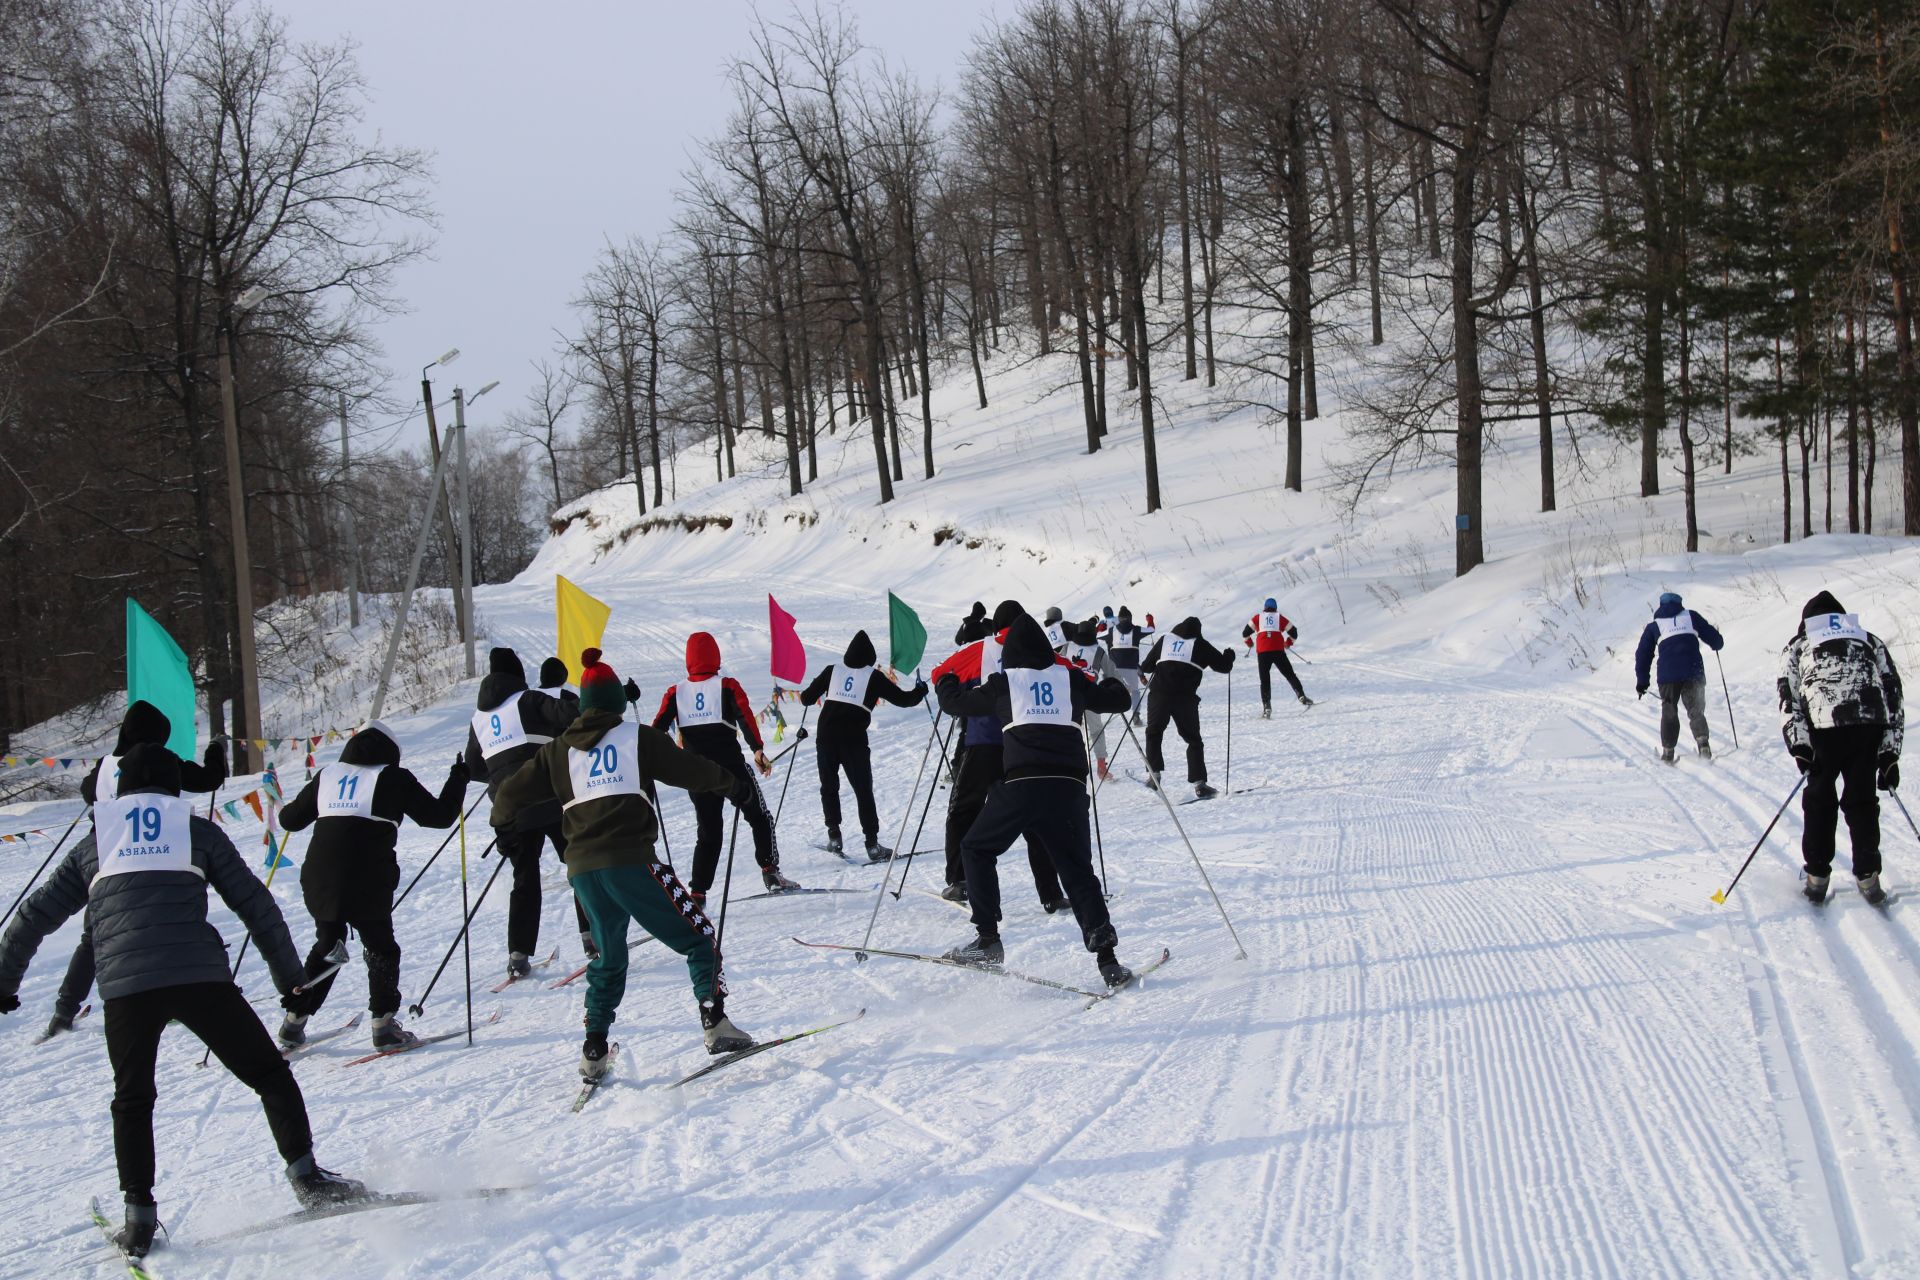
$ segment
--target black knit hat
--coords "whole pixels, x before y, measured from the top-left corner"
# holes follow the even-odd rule
[[[545,659],[540,668],[539,675],[540,687],[551,688],[566,684],[570,675],[565,663],[556,656]]]
[[[1845,609],[1834,595],[1824,590],[1807,601],[1802,612],[1802,620],[1819,616],[1844,613]]]
[[[490,673],[500,673],[516,675],[524,680],[524,666],[513,649],[504,647],[495,647],[489,652],[488,665]]]

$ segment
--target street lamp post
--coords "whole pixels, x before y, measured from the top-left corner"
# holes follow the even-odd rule
[[[465,407],[499,385],[495,380],[485,385],[469,399],[459,387],[454,388],[456,460],[461,513],[460,534],[462,629],[465,642],[465,673],[470,678],[476,674],[476,634],[473,601],[472,524],[471,480],[466,432]]]
[[[236,638],[240,671],[238,696],[240,732],[234,755],[238,773],[254,772],[256,741],[262,737],[248,528],[231,353],[230,327],[233,316],[252,308],[264,298],[267,291],[255,285],[242,293],[217,325],[217,359],[220,382],[227,471],[234,578]]]

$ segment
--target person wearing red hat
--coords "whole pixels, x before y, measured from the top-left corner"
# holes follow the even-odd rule
[[[664,732],[624,719],[628,696],[597,648],[583,652],[579,719],[500,784],[495,802],[509,814],[549,804],[559,805],[568,853],[566,867],[572,889],[585,910],[599,951],[587,968],[586,1030],[580,1067],[583,1078],[598,1079],[609,1069],[607,1035],[625,990],[628,963],[627,926],[631,920],[686,959],[709,1052],[719,1054],[749,1047],[753,1042],[726,1017],[725,986],[715,931],[701,904],[654,851],[660,821],[650,800],[657,782],[684,788],[698,798],[726,796],[742,807],[753,802],[757,787],[719,764],[676,746]]]

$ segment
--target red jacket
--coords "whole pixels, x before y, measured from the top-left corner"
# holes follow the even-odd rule
[[[737,727],[755,752],[763,751],[763,741],[757,725],[757,717],[742,686],[731,676],[722,679],[722,715],[725,723],[718,725],[696,725],[681,731],[687,746],[693,747],[700,738],[717,737],[723,732],[728,739],[733,738],[733,728]],[[689,680],[708,680],[720,671],[721,655],[717,643],[709,633],[697,632],[689,637],[686,650],[686,663]],[[654,728],[665,731],[677,722],[678,715],[678,684],[667,687],[653,722]]]
[[[1292,625],[1286,617],[1276,612],[1269,614],[1254,614],[1247,627],[1243,629],[1243,639],[1253,644],[1257,653],[1283,652],[1292,647],[1295,641],[1290,632]],[[1270,616],[1278,621],[1274,630],[1262,630],[1261,623],[1264,616]]]

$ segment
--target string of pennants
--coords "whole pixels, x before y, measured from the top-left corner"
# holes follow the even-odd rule
[[[208,816],[221,825],[248,822],[247,813],[251,812],[252,820],[263,824],[262,844],[270,851],[265,863],[270,869],[276,862],[284,868],[294,865],[282,852],[282,837],[278,836],[274,819],[277,809],[284,804],[284,796],[276,773],[270,768],[262,777],[260,786],[238,797],[213,805]],[[67,828],[56,825],[0,834],[0,844],[24,843],[32,837]]]
[[[262,753],[279,752],[285,747],[291,747],[303,753],[305,768],[318,768],[315,752],[324,744],[330,744],[353,736],[350,730],[329,729],[319,734],[274,738],[252,739],[253,746]],[[0,764],[7,768],[38,766],[59,770],[93,767],[102,757],[92,755],[40,756],[23,754],[0,756]],[[223,735],[214,741],[233,742],[237,739]]]

